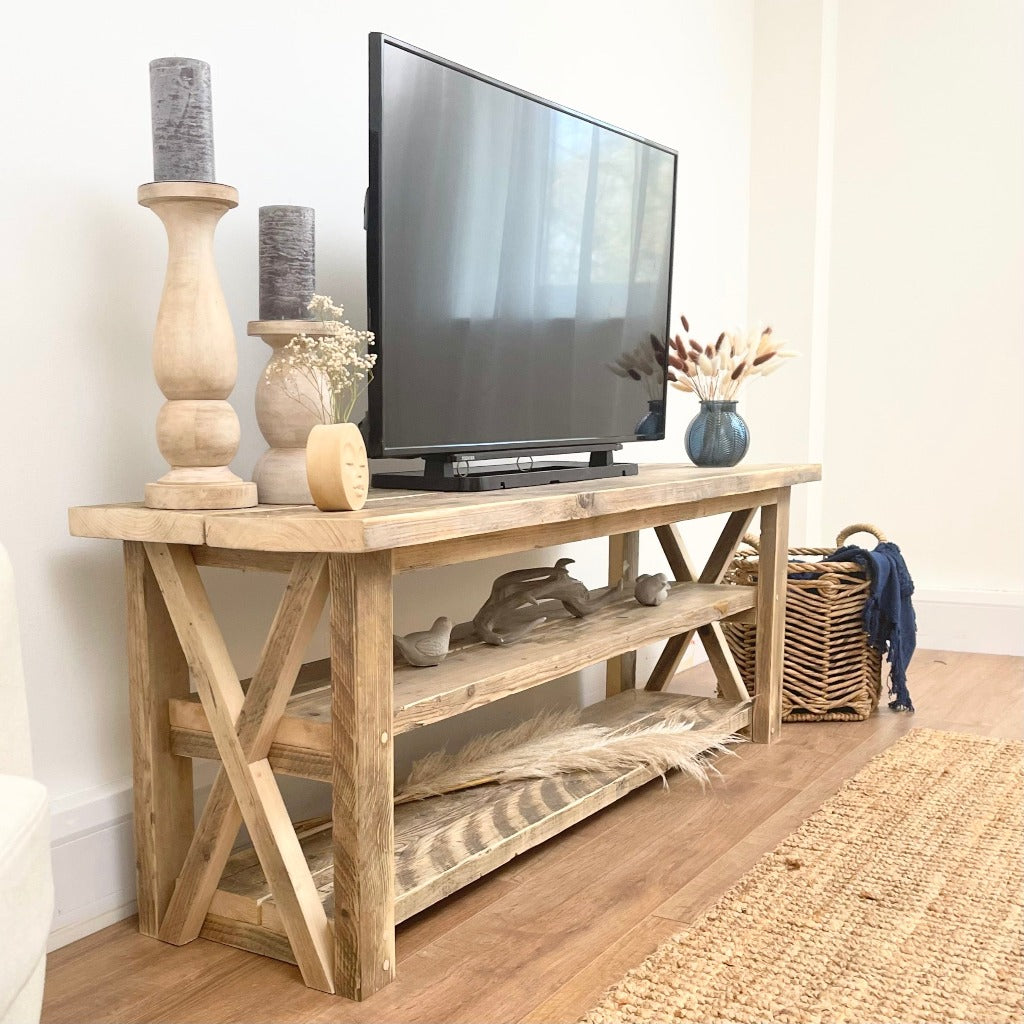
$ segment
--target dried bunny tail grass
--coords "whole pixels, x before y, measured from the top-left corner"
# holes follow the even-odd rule
[[[679,318],[685,331],[688,335],[690,330],[688,321],[685,315],[681,313]]]
[[[702,346],[692,338],[689,338],[688,341],[690,348],[695,354],[699,354],[703,352]]]
[[[775,351],[766,351],[754,357],[753,364],[755,367],[760,366],[775,356]]]
[[[694,393],[694,386],[687,380],[670,377],[669,382],[672,386],[681,391],[689,393]]]
[[[745,361],[739,363],[732,372],[730,376],[732,381],[739,381],[746,371],[747,367],[747,363]]]
[[[709,377],[712,373],[712,364],[708,355],[702,352],[697,360],[700,372]]]

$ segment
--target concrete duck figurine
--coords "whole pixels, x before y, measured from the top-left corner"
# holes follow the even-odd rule
[[[415,667],[430,667],[439,665],[448,654],[453,624],[449,617],[443,616],[436,619],[430,630],[414,632],[402,637],[394,635],[394,646],[409,664]]]
[[[641,605],[650,606],[657,606],[663,603],[670,589],[666,575],[662,573],[655,574],[645,574],[638,576],[635,584],[634,593],[635,598]]]

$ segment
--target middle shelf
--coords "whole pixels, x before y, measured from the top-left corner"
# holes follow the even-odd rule
[[[673,583],[665,601],[659,607],[644,607],[628,594],[580,620],[569,616],[550,620],[521,641],[505,647],[490,646],[470,637],[455,643],[443,664],[426,669],[397,664],[394,671],[394,734],[401,734],[448,718],[571,673],[585,667],[697,627],[746,612],[755,606],[756,588],[717,584]],[[331,706],[330,663],[327,659],[304,666],[268,755],[274,771],[330,782],[331,778]],[[169,701],[172,752],[178,755],[214,759],[218,757],[207,717],[196,695]]]

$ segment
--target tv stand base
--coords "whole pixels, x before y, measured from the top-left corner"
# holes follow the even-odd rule
[[[523,460],[509,466],[475,466],[470,462],[454,462],[427,458],[423,471],[406,471],[373,473],[371,486],[379,488],[456,492],[474,492],[638,475],[638,466],[634,463],[617,463],[611,460],[611,452],[593,452],[589,463],[532,461],[522,469]]]

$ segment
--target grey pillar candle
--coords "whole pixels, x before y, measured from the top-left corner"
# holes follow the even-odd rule
[[[209,65],[203,61],[187,58],[168,57],[150,61],[150,76],[154,167],[154,181],[215,181],[211,77]]]
[[[261,320],[310,319],[308,305],[315,291],[315,212],[313,208],[294,206],[264,206],[259,209],[259,307]]]

